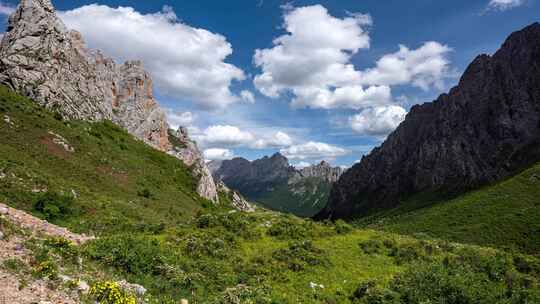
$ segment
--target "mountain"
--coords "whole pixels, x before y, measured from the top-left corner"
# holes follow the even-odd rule
[[[414,106],[404,121],[386,140],[381,146],[375,149],[359,163],[345,173],[332,189],[328,205],[315,218],[352,218],[395,207],[411,195],[421,193],[431,193],[442,196],[454,195],[497,181],[515,174],[540,160],[540,23],[535,23],[511,35],[493,56],[483,55],[477,57],[467,68],[458,85],[432,103]]]
[[[7,31],[0,46],[0,82],[68,119],[94,121],[110,120],[144,142],[159,150],[178,156],[189,154],[197,157],[182,158],[190,166],[194,166],[194,174],[199,177],[198,193],[209,200],[217,201],[217,189],[199,151],[193,143],[184,137],[181,146],[191,150],[179,153],[171,143],[165,114],[154,97],[152,80],[140,61],[129,61],[119,65],[99,51],[87,49],[80,33],[67,29],[56,13],[50,0],[22,0],[16,11],[10,16]]]
[[[209,167],[213,169],[214,179],[222,181],[229,187],[238,191],[251,201],[257,202],[270,209],[308,217],[314,215],[324,207],[332,184],[336,181],[343,172],[342,168],[334,168],[324,161],[317,165],[307,167],[299,170],[290,165],[287,158],[277,153],[270,157],[266,157],[251,162],[242,158],[209,163]]]

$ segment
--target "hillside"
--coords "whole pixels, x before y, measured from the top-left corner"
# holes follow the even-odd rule
[[[13,207],[25,210],[74,231],[97,236],[79,247],[61,239],[42,236],[33,237],[25,230],[0,213],[0,243],[20,254],[0,257],[2,274],[7,275],[10,294],[31,297],[31,286],[47,286],[46,297],[77,297],[81,303],[91,303],[109,292],[128,302],[138,297],[142,303],[178,303],[183,297],[193,303],[365,303],[413,303],[458,299],[465,304],[476,300],[482,303],[534,303],[540,301],[540,261],[531,256],[440,241],[424,241],[383,232],[355,229],[340,220],[335,223],[318,223],[272,212],[258,211],[254,213],[235,212],[225,205],[217,206],[196,196],[196,182],[180,160],[150,147],[109,122],[95,123],[62,120],[60,116],[45,110],[1,86],[0,91],[1,129],[0,200]],[[143,285],[148,291],[143,298],[127,290],[119,291],[119,280]],[[81,281],[88,282],[89,287],[83,290]]]
[[[334,168],[324,161],[319,164],[297,169],[290,165],[288,159],[281,154],[277,153],[270,157],[264,157],[251,162],[242,158],[238,158],[217,162],[211,162],[209,165],[213,173],[214,179],[223,181],[229,187],[238,191],[250,200],[272,210],[288,213],[303,217],[310,217],[318,213],[326,204],[331,187],[344,171],[338,167]]]
[[[75,196],[76,205],[71,216],[66,218],[58,217],[55,221],[78,231],[82,230],[94,233],[111,233],[128,228],[141,230],[160,225],[166,218],[173,222],[183,222],[209,202],[199,197],[196,192],[196,183],[189,170],[181,161],[151,147],[109,122],[92,123],[79,121],[63,121],[61,116],[44,110],[33,102],[12,92],[5,87],[0,86],[0,160],[0,200],[20,209],[32,210],[32,202],[44,192],[52,192]]]
[[[510,35],[499,50],[493,56],[479,55],[467,68],[458,85],[432,102],[414,106],[401,124],[383,143],[342,176],[332,189],[328,205],[316,218],[322,219],[329,218],[352,218],[398,207],[413,195],[435,192],[445,195],[456,195],[500,180],[513,175],[540,161],[540,23],[535,23]]]
[[[450,200],[434,199],[435,195],[427,196],[418,196],[403,202],[401,207],[370,217],[357,221],[360,225],[392,232],[407,234],[417,234],[454,241],[503,248],[511,248],[535,254],[540,253],[540,163],[519,174],[496,184],[467,193]]]

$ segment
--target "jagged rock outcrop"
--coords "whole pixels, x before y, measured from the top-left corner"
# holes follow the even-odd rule
[[[327,207],[315,218],[347,218],[367,214],[377,209],[392,208],[399,204],[400,200],[420,192],[433,192],[449,194],[460,193],[504,178],[540,160],[540,24],[536,23],[518,32],[513,33],[493,56],[483,55],[477,57],[467,69],[457,86],[448,93],[440,96],[436,101],[413,107],[403,123],[393,132],[383,144],[342,176],[333,188]]]
[[[303,168],[299,170],[301,177],[305,178],[312,177],[316,177],[324,179],[330,183],[334,183],[338,181],[339,177],[344,173],[344,169],[340,167],[332,167],[327,161],[322,161],[321,163]]]
[[[331,184],[337,180],[342,172],[342,168],[333,168],[326,162],[299,170],[290,165],[287,158],[277,153],[270,157],[265,157],[251,162],[242,158],[237,158],[220,162],[210,163],[208,167],[213,168],[213,176],[216,181],[221,181],[229,187],[239,192],[251,201],[255,201],[270,209],[292,213],[302,216],[310,216],[319,211],[326,203]]]
[[[173,149],[168,137],[168,126],[165,114],[154,97],[152,80],[140,61],[129,61],[122,64],[116,64],[113,59],[105,57],[100,51],[88,50],[80,33],[69,30],[58,17],[50,0],[21,0],[19,7],[10,17],[7,31],[0,45],[0,82],[43,105],[60,113],[66,118],[95,121],[110,120],[124,128],[131,134],[159,150],[168,151]],[[194,171],[200,176],[199,195],[217,202],[217,191],[210,174],[202,160],[202,165]],[[183,152],[181,158],[189,166],[203,158],[194,143],[188,145],[191,152]]]
[[[194,141],[190,139],[186,128],[181,127],[175,132],[171,132],[174,138],[171,140],[172,148],[168,153],[182,160],[187,166],[192,168],[193,174],[198,177],[197,191],[201,196],[212,200],[217,203],[218,197],[217,188],[211,173],[206,164],[201,152]]]
[[[254,212],[255,210],[255,206],[246,200],[238,191],[232,190],[225,185],[222,181],[219,181],[217,187],[218,185],[218,190],[223,193],[229,197],[231,201],[232,207],[240,211],[247,212]]]

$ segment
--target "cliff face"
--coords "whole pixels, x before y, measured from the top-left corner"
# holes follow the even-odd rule
[[[68,30],[56,14],[50,0],[21,0],[19,6],[9,19],[9,26],[0,46],[0,82],[43,105],[60,113],[66,118],[96,121],[103,120],[110,120],[124,128],[130,133],[155,148],[166,152],[173,149],[168,138],[168,126],[165,114],[154,97],[152,80],[140,61],[130,61],[120,65],[113,60],[104,56],[101,52],[87,49],[80,33]],[[217,201],[217,190],[207,169],[202,168],[199,183],[201,197]]]
[[[331,184],[337,180],[343,171],[341,168],[334,168],[325,162],[298,170],[290,165],[287,158],[278,153],[270,157],[265,157],[251,162],[242,158],[237,158],[209,164],[213,171],[214,179],[222,182],[229,187],[240,192],[250,200],[255,201],[268,208],[280,211],[293,213],[300,216],[311,216],[320,210],[327,201]]]
[[[340,167],[332,167],[327,161],[323,161],[319,164],[303,168],[299,171],[302,178],[307,178],[311,177],[322,178],[330,183],[334,183],[338,181],[339,177],[343,174],[344,170]]]
[[[504,178],[540,160],[540,24],[536,23],[518,32],[513,33],[493,56],[482,55],[476,58],[467,69],[457,86],[448,93],[440,96],[436,101],[413,107],[403,123],[393,132],[383,144],[342,176],[332,189],[328,205],[316,218],[346,218],[367,214],[376,209],[392,208],[399,204],[400,199],[421,192],[459,193]]]
[[[180,127],[177,132],[172,132],[171,136],[176,137],[171,142],[173,143],[173,147],[168,153],[180,159],[193,170],[193,175],[199,178],[199,182],[197,188],[197,193],[203,197],[208,198],[216,202],[218,198],[217,188],[210,171],[206,165],[203,157],[196,143],[190,139],[186,128]]]

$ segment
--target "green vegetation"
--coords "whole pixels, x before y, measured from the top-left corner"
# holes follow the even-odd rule
[[[419,195],[403,202],[399,208],[357,221],[357,226],[379,229],[392,232],[425,237],[445,239],[458,242],[511,249],[536,254],[540,253],[540,163],[519,174],[496,184],[473,191],[449,200],[436,200],[433,196]]]
[[[292,184],[286,184],[276,186],[274,190],[263,194],[254,200],[266,208],[277,211],[290,213],[302,217],[312,217],[325,207],[332,186],[322,178],[306,178]]]
[[[111,123],[66,122],[5,89],[0,87],[0,117],[7,115],[11,124],[1,120],[0,137],[0,200],[75,231],[95,234],[98,238],[78,247],[62,239],[28,240],[24,246],[34,252],[25,272],[63,288],[72,289],[83,279],[92,286],[90,294],[83,296],[82,303],[133,303],[134,298],[115,283],[123,279],[148,288],[147,303],[178,303],[183,297],[193,303],[223,304],[252,303],[315,303],[374,304],[421,303],[504,304],[540,302],[540,260],[536,257],[508,251],[451,243],[445,240],[426,240],[379,231],[356,228],[342,221],[317,223],[292,216],[261,210],[254,213],[244,213],[228,209],[226,202],[218,207],[197,197],[190,171],[178,160],[148,147]],[[9,236],[22,233],[0,218],[0,227]],[[59,134],[75,150],[71,153],[53,140]],[[13,260],[2,266],[7,269],[26,269]],[[68,275],[72,280],[63,284],[61,275]],[[223,202],[231,199],[222,193]]]
[[[96,234],[112,234],[123,231],[146,231],[164,222],[173,223],[182,223],[208,203],[197,195],[195,189],[196,185],[189,170],[178,160],[166,154],[150,148],[110,122],[91,123],[78,121],[64,121],[30,101],[0,86],[0,176],[0,201],[5,202],[16,208],[25,210],[76,231],[83,231]],[[70,152],[56,142],[65,140],[74,151]]]

